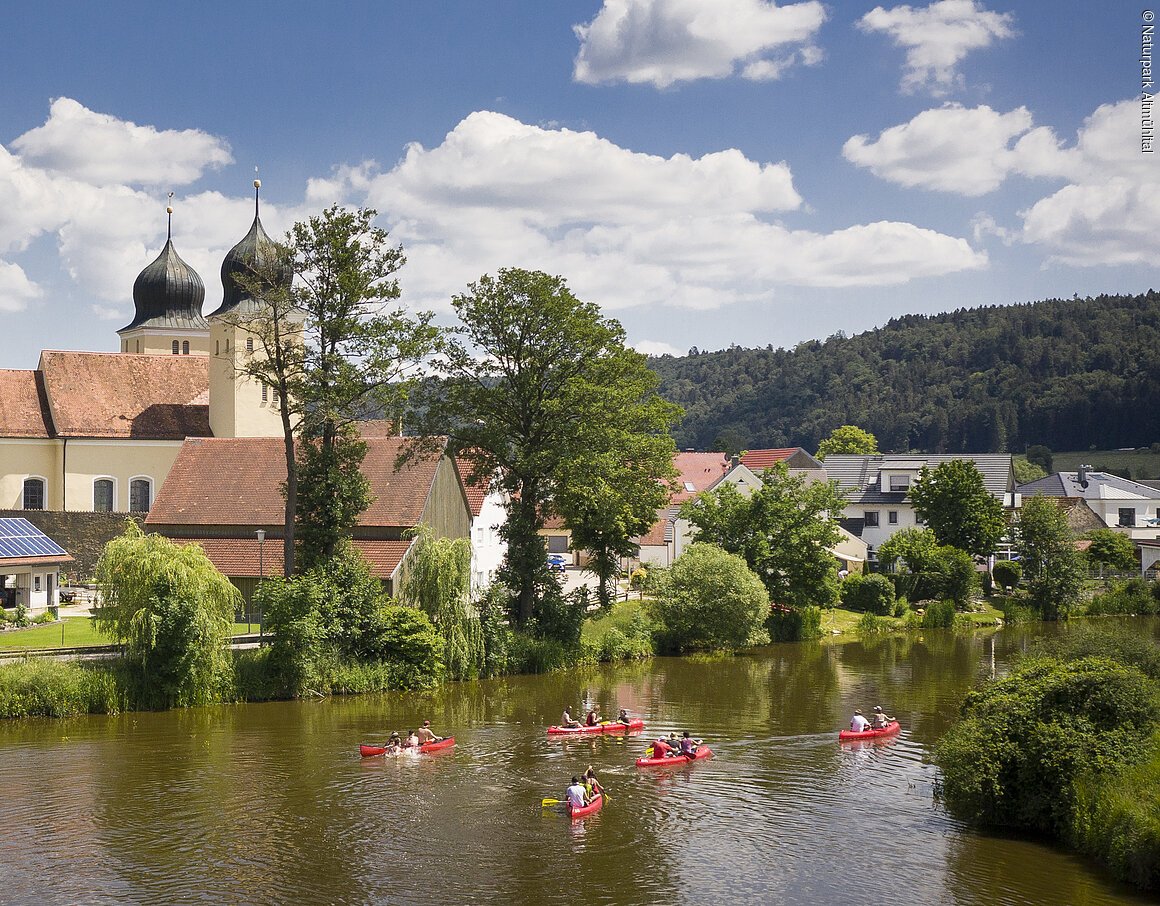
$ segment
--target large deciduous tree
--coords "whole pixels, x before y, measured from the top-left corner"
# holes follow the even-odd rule
[[[145,535],[138,525],[130,521],[122,534],[107,544],[96,568],[103,604],[95,612],[94,625],[123,645],[143,703],[156,707],[199,705],[218,700],[232,676],[232,663],[227,646],[233,617],[241,602],[240,593],[213,565],[197,545],[178,545],[156,534]]]
[[[545,543],[538,533],[548,515],[566,509],[581,530],[611,541],[634,528],[633,518],[624,518],[622,527],[597,525],[609,512],[636,513],[624,500],[607,499],[599,484],[626,476],[613,474],[608,457],[622,453],[633,456],[624,468],[646,472],[655,455],[650,441],[672,450],[665,423],[680,411],[660,401],[644,357],[624,346],[624,331],[618,322],[603,317],[596,305],[576,299],[562,278],[520,269],[501,269],[496,276],[484,275],[451,302],[461,322],[435,364],[445,380],[430,383],[420,402],[421,426],[428,433],[448,434],[458,449],[471,449],[474,478],[507,492],[507,519],[501,533],[508,546],[500,577],[514,593],[514,617],[523,626],[534,619],[546,588],[555,581],[547,570]],[[599,516],[588,517],[589,490],[592,498],[601,498]]]
[[[1091,542],[1086,552],[1086,560],[1102,568],[1107,568],[1114,571],[1128,571],[1138,566],[1139,562],[1133,542],[1128,536],[1112,529],[1105,528],[1089,531],[1083,537]]]
[[[1054,499],[1042,496],[1036,496],[1024,500],[1016,527],[1016,545],[1021,558],[1024,582],[1031,601],[1045,620],[1057,620],[1066,617],[1079,598],[1083,577],[1082,561],[1065,516]]]
[[[803,476],[790,474],[783,462],[764,472],[762,486],[747,497],[728,481],[684,504],[681,513],[695,528],[695,540],[714,544],[741,556],[764,583],[774,603],[796,607],[833,605],[837,597],[835,556],[829,551],[841,540],[841,534],[833,515],[842,512],[843,500],[834,482],[813,481]]]
[[[917,513],[930,527],[941,544],[954,546],[977,557],[991,554],[1007,527],[1002,505],[985,487],[982,475],[972,461],[955,459],[942,463],[932,470],[928,466],[922,469],[909,495]]]
[[[359,470],[365,451],[355,423],[378,414],[399,420],[419,364],[433,351],[438,337],[429,313],[412,314],[397,303],[401,291],[396,275],[406,260],[400,247],[390,245],[387,232],[373,225],[377,212],[372,209],[347,210],[335,205],[291,228],[276,253],[254,263],[253,273],[242,281],[256,302],[236,318],[258,339],[258,347],[242,367],[276,390],[286,434],[288,511],[298,527],[300,568],[307,569],[332,558],[340,542],[370,501],[368,487]],[[310,491],[294,508],[289,501],[301,495],[300,470],[308,472]],[[279,278],[289,267],[295,280],[288,290]]]
[[[844,425],[833,429],[828,437],[820,442],[816,455],[816,459],[823,460],[830,454],[878,454],[878,445],[876,437],[871,433],[859,427],[852,425]]]

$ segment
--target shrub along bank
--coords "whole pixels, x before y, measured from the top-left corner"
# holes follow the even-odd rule
[[[1106,864],[1119,877],[1148,890],[1160,889],[1160,732],[1155,730],[1155,716],[1160,705],[1160,658],[1153,643],[1128,636],[1121,630],[1087,628],[1071,634],[1022,661],[1009,676],[993,681],[968,695],[962,707],[962,720],[937,743],[936,759],[943,773],[939,794],[951,812],[979,826],[1050,836]]]

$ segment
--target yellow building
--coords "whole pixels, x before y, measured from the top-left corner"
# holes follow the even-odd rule
[[[44,351],[35,370],[0,370],[0,510],[79,512],[148,512],[187,437],[269,437],[282,435],[277,398],[264,386],[240,372],[247,357],[255,354],[253,337],[245,330],[243,316],[255,306],[238,279],[273,248],[256,212],[250,231],[226,256],[222,264],[223,304],[207,319],[202,313],[205,291],[201,277],[179,257],[170,235],[157,258],[140,273],[133,286],[135,318],[119,332],[119,353]],[[279,276],[289,284],[291,272]]]

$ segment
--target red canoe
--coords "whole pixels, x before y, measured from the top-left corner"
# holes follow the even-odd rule
[[[864,740],[870,740],[889,737],[901,731],[899,721],[895,720],[890,722],[883,729],[869,729],[861,732],[857,732],[850,730],[844,730],[839,732],[839,741],[846,742]]]
[[[563,727],[552,725],[547,730],[548,735],[579,735],[614,732],[628,732],[642,730],[646,723],[641,719],[634,719],[627,724],[617,721],[605,721],[593,726]]]
[[[698,746],[693,756],[681,755],[657,758],[651,757],[643,757],[634,761],[637,767],[679,767],[692,761],[699,760],[712,757],[713,753],[708,746],[703,744]]]
[[[421,745],[417,748],[420,753],[428,753],[438,751],[455,746],[455,737],[446,737],[444,739]],[[388,747],[372,745],[360,744],[360,753],[362,757],[369,757],[385,755]]]
[[[568,813],[572,819],[582,818],[595,813],[602,808],[604,798],[602,794],[597,794],[588,805],[578,808],[568,805]]]

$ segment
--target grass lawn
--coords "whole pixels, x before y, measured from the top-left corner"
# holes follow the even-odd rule
[[[585,620],[582,627],[581,637],[583,644],[598,647],[609,631],[615,628],[625,631],[641,608],[643,603],[635,598],[627,601],[616,603],[608,613],[598,613],[594,616]]]
[[[63,643],[62,639],[62,623],[58,622],[23,629],[0,632],[0,649],[40,649],[62,647],[79,647],[108,645],[113,643],[112,639],[96,631],[89,617],[66,617],[63,622]],[[238,635],[247,633],[247,623],[234,623],[231,634]],[[258,623],[249,624],[250,632],[257,633]]]
[[[862,613],[837,608],[823,611],[821,627],[824,636],[831,635],[834,629],[843,634],[849,634],[854,632],[859,621],[862,617]],[[983,609],[978,612],[972,612],[965,615],[977,626],[989,626],[994,625],[996,619],[1003,619],[1003,613],[984,600],[975,604]],[[896,629],[902,629],[903,622],[902,618],[893,620]]]

